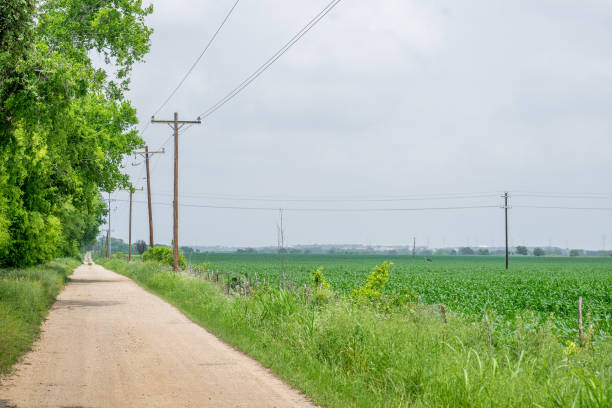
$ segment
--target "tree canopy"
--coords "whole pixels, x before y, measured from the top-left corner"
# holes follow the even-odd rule
[[[516,249],[516,253],[520,255],[528,255],[528,248],[525,246],[517,246]]]
[[[0,5],[0,266],[25,265],[39,263],[60,255],[74,255],[86,244],[94,240],[106,210],[100,192],[128,186],[130,181],[122,170],[123,157],[143,144],[133,126],[137,123],[135,110],[124,96],[129,86],[129,75],[134,64],[142,59],[149,49],[151,29],[146,26],[144,18],[153,11],[151,7],[143,7],[141,0],[4,0]],[[96,67],[92,60],[93,55],[101,55],[105,61],[104,67]]]

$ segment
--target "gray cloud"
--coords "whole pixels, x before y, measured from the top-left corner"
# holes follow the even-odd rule
[[[606,1],[504,1],[344,0],[328,17],[251,86],[201,125],[188,131],[180,139],[182,193],[230,194],[240,196],[397,196],[414,194],[517,191],[610,193],[612,107],[612,4]],[[319,1],[243,0],[204,60],[158,117],[170,117],[175,110],[189,120],[205,110],[254,70],[327,2]],[[444,212],[406,213],[286,213],[289,243],[336,242],[404,244],[414,235],[434,246],[503,243],[502,211],[498,208]],[[226,1],[167,1],[155,3],[153,47],[146,63],[136,67],[130,96],[145,122],[179,80],[218,25],[232,2]],[[517,208],[511,210],[511,235],[514,243],[600,248],[602,233],[612,237],[611,213]],[[265,245],[275,243],[276,213],[197,208],[181,208],[181,244]],[[155,193],[172,192],[171,153],[154,160],[153,187]],[[534,199],[516,197],[512,203],[612,207],[612,200]],[[155,206],[157,241],[170,242],[171,207]],[[391,206],[497,204],[502,202],[495,194],[486,199],[395,203]],[[151,147],[158,147],[170,136],[168,127],[151,125],[144,136]],[[127,204],[118,202],[114,235],[127,237]],[[135,237],[147,237],[146,206],[136,203]],[[182,202],[238,205],[242,203],[186,196]],[[136,181],[142,176],[142,166],[128,169]],[[169,195],[155,195],[155,201],[172,202]]]

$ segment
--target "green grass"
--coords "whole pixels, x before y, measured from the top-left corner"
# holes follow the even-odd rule
[[[600,334],[612,335],[612,257],[549,257],[517,256],[511,257],[510,270],[505,271],[503,256],[431,256],[433,262],[426,262],[424,256],[413,260],[411,256],[399,255],[321,255],[285,254],[286,275],[299,284],[308,283],[310,271],[320,266],[335,291],[346,294],[363,283],[372,267],[386,260],[392,261],[391,279],[386,290],[391,293],[407,289],[418,294],[420,301],[427,304],[443,304],[451,310],[481,319],[485,311],[496,311],[496,324],[507,326],[508,330],[514,330],[516,317],[532,313],[539,322],[546,322],[553,314],[555,321],[555,330],[569,339],[577,333],[577,298],[582,295],[584,303],[584,315]],[[188,262],[195,264],[210,262],[210,268],[224,272],[228,271],[251,276],[256,272],[259,279],[275,282],[280,279],[278,255],[269,254],[202,253],[189,255]]]
[[[110,260],[103,261],[106,267],[130,277],[175,305],[187,315],[223,339],[260,361],[282,377],[312,397],[317,404],[330,407],[612,407],[612,344],[607,338],[597,342],[588,341],[585,347],[577,347],[556,335],[549,324],[539,324],[533,320],[519,320],[513,333],[501,332],[494,325],[492,333],[492,350],[489,344],[487,327],[482,320],[467,319],[460,314],[448,313],[448,324],[444,324],[437,309],[421,303],[408,304],[383,311],[377,305],[354,302],[347,296],[312,297],[309,290],[286,291],[275,289],[261,290],[249,297],[225,296],[222,289],[212,283],[182,274],[175,274],[158,264]]]
[[[0,269],[0,373],[7,373],[20,356],[27,352],[40,333],[40,326],[49,309],[64,285],[73,269],[80,263],[74,259],[60,259],[38,266],[21,269]]]

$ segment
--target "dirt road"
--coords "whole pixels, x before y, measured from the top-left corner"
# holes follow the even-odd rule
[[[72,281],[60,295],[43,326],[43,334],[35,347],[18,366],[15,374],[2,379],[0,385],[0,407],[217,407],[315,407],[298,392],[280,381],[261,365],[225,344],[181,314],[177,309],[144,290],[130,280],[96,265],[81,265],[72,276]]]

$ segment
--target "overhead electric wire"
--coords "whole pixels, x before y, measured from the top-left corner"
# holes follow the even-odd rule
[[[606,211],[612,211],[612,207],[582,207],[560,206],[549,206],[527,205],[513,205],[512,208],[524,208],[547,209],[554,209],[577,210],[585,210]]]
[[[300,208],[282,207],[283,211],[316,212],[394,212],[417,211],[453,210],[470,209],[495,208],[499,208],[499,205],[481,205],[477,206],[466,206],[444,207],[425,207],[403,208]],[[235,206],[220,206],[218,205],[179,203],[179,206],[186,207],[241,210],[252,210],[277,211],[281,208],[277,207],[257,207]],[[172,206],[172,203],[158,202],[153,202],[153,204],[158,205]],[[145,204],[145,201],[132,201],[135,203],[140,203]],[[119,201],[128,201],[126,200],[116,200]]]
[[[586,194],[582,193],[578,194],[552,193],[511,193],[515,197],[520,197],[543,198],[553,198],[576,199],[612,199],[612,195],[607,195],[598,193],[590,194]]]
[[[216,38],[223,27],[229,19],[240,0],[236,0],[235,2],[226,15],[202,51],[190,67],[176,86],[169,95],[160,106],[153,114],[153,116],[157,115],[161,111],[180,88],[191,73],[208,50]]]
[[[486,195],[482,194],[476,195],[454,196],[439,196],[421,197],[417,196],[411,197],[353,198],[280,198],[232,196],[224,195],[200,194],[182,194],[179,196],[186,198],[205,198],[215,200],[238,201],[273,202],[390,202],[413,201],[422,201],[445,200],[481,198],[488,198],[495,197],[498,195],[490,194]],[[173,193],[157,192],[153,195],[173,195]]]
[[[296,43],[306,34],[338,4],[342,0],[333,0],[314,17],[273,55],[242,82],[236,87],[210,107],[200,114],[200,118],[204,119],[215,112],[241,92],[245,88],[256,79],[281,57]]]

